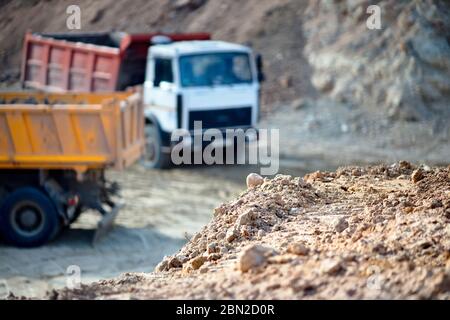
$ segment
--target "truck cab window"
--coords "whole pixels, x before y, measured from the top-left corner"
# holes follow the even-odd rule
[[[173,83],[172,59],[160,58],[155,58],[155,62],[154,67],[155,65],[154,74],[154,85],[155,87],[159,87],[161,82],[165,81],[163,82]]]

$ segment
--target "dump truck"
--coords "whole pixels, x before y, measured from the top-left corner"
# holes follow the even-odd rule
[[[97,211],[101,215],[94,241],[109,230],[122,204],[117,196],[119,189],[117,184],[106,179],[105,170],[109,168],[121,170],[129,166],[141,157],[145,147],[143,107],[139,92],[96,93],[0,92],[0,234],[7,242],[17,246],[29,247],[42,245],[52,239],[63,229],[75,221],[79,215],[89,209]]]
[[[21,82],[24,88],[30,88],[50,92],[64,92],[68,91],[81,92],[107,92],[124,91],[128,88],[144,83],[145,77],[148,49],[152,44],[150,40],[154,37],[163,35],[173,41],[209,40],[211,36],[207,33],[167,34],[155,33],[132,34],[117,31],[113,32],[59,33],[35,33],[27,32],[24,38],[21,71]]]
[[[28,33],[25,37],[22,64],[22,83],[24,87],[48,91],[71,91],[102,92],[126,90],[129,86],[142,85],[145,121],[146,151],[142,163],[149,168],[171,168],[171,152],[177,141],[172,141],[171,137],[175,130],[183,130],[189,133],[191,139],[183,139],[184,144],[193,144],[196,135],[202,135],[205,130],[215,128],[224,132],[228,129],[247,129],[256,127],[260,113],[260,82],[264,80],[262,57],[247,46],[221,41],[211,40],[209,33],[166,34],[162,33],[130,34],[119,32],[108,33],[64,33],[46,34]],[[194,126],[197,121],[202,123],[201,131],[196,133]],[[224,134],[223,144],[230,145]]]

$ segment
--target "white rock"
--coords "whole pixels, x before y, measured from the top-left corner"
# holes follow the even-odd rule
[[[244,249],[242,253],[239,258],[239,268],[242,272],[246,272],[257,267],[261,266],[266,263],[267,259],[273,251],[272,249],[265,247],[261,245],[250,245]]]
[[[248,188],[253,188],[262,184],[264,181],[263,177],[255,173],[251,173],[247,176],[246,181],[246,183]]]

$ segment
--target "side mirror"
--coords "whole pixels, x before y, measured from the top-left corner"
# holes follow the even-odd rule
[[[265,75],[263,71],[263,61],[262,56],[261,54],[257,54],[256,57],[256,59],[257,77],[258,82],[262,82],[265,81]]]

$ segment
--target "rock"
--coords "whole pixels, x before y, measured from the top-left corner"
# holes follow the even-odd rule
[[[228,251],[229,251],[227,247],[220,247],[220,250],[219,251],[222,255],[228,253]]]
[[[209,255],[208,254],[207,260],[210,261],[214,261],[218,260],[223,256],[219,253],[213,253]]]
[[[218,216],[222,215],[226,213],[226,210],[224,206],[218,206],[220,207],[216,207],[214,210],[214,216]]]
[[[198,241],[201,237],[202,236],[200,232],[196,233],[192,238],[191,241],[194,242]]]
[[[189,259],[192,259],[199,255],[200,253],[198,250],[194,249],[189,255]]]
[[[417,183],[418,182],[424,178],[424,172],[421,168],[414,170],[412,174],[411,175],[411,180],[413,183]]]
[[[261,266],[266,263],[268,258],[273,251],[272,249],[265,247],[261,245],[250,245],[245,248],[239,258],[238,265],[239,263],[239,268],[243,273]]]
[[[323,173],[319,171],[315,171],[315,172],[305,175],[304,180],[308,183],[310,183],[316,181],[322,181],[324,177],[324,175]]]
[[[170,259],[168,263],[168,267],[171,268],[178,268],[182,267],[182,263],[177,257],[174,257],[170,258]]]
[[[200,268],[207,260],[207,258],[205,256],[201,255],[191,260],[189,264],[191,265],[194,270],[196,270]]]
[[[207,251],[209,254],[214,253],[216,252],[217,248],[217,243],[213,242],[209,244],[208,243],[207,250]]]
[[[376,244],[372,247],[372,252],[377,253],[382,255],[386,255],[388,252],[388,250],[384,244],[380,243]]]
[[[236,225],[239,226],[247,225],[251,223],[256,217],[256,213],[255,213],[254,209],[249,209],[240,215],[239,216],[236,222]]]
[[[399,168],[405,170],[410,170],[414,168],[414,166],[410,163],[406,161],[402,160],[403,161],[399,161]]]
[[[230,243],[230,242],[234,241],[237,237],[238,235],[235,229],[236,228],[230,228],[227,232],[225,237],[226,241]]]
[[[155,268],[155,272],[160,272],[167,271],[169,269],[169,265],[167,257],[165,257]]]
[[[247,176],[246,181],[246,183],[248,188],[253,188],[262,184],[263,184],[264,180],[262,176],[261,176],[256,173],[251,173]]]
[[[339,233],[343,232],[344,230],[348,228],[349,224],[346,218],[340,218],[334,225],[334,230]]]
[[[325,259],[327,260],[323,260],[321,264],[321,271],[326,274],[331,275],[337,275],[342,269],[343,271],[343,267],[340,261],[332,259]]]
[[[287,248],[287,252],[298,255],[302,255],[303,256],[308,255],[309,251],[309,248],[304,245],[303,243],[299,242],[294,242],[296,243],[291,243]]]

